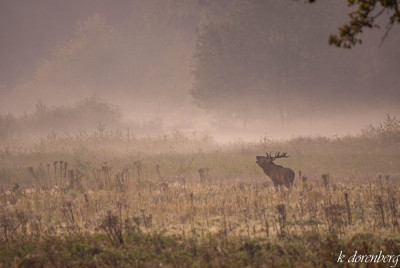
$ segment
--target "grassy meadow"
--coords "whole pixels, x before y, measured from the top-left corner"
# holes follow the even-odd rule
[[[400,188],[400,130],[398,121],[389,117],[381,126],[366,128],[360,135],[334,138],[318,137],[297,137],[283,141],[264,138],[252,142],[238,141],[222,144],[216,142],[209,136],[185,135],[179,132],[157,137],[138,137],[128,132],[102,130],[91,134],[65,135],[52,134],[33,144],[15,141],[0,148],[0,262],[3,267],[100,267],[107,266],[132,267],[342,267],[337,261],[340,251],[349,256],[357,250],[361,254],[400,254],[399,218]],[[277,151],[288,152],[289,158],[276,160],[277,164],[292,168],[296,174],[293,188],[276,191],[271,181],[255,163],[255,156]]]

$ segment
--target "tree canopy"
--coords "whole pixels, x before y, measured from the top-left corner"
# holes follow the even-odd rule
[[[387,14],[388,20],[385,26],[386,31],[381,40],[381,44],[395,24],[400,22],[400,13],[398,0],[348,0],[348,5],[351,7],[356,6],[356,10],[348,14],[350,21],[339,28],[339,32],[334,35],[330,35],[329,40],[329,44],[339,47],[346,48],[351,48],[357,44],[362,44],[362,39],[358,36],[367,28],[381,28],[380,24],[375,21],[384,14]],[[316,2],[316,0],[309,0],[310,3]]]

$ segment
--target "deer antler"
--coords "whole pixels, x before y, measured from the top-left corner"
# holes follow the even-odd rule
[[[285,158],[290,157],[287,154],[287,152],[283,152],[282,154],[279,152],[275,153],[274,157],[273,155],[272,157],[272,151],[270,154],[266,153],[268,159],[272,159]]]
[[[269,153],[271,154],[266,153],[268,159],[272,159],[275,157],[272,156],[272,152]]]
[[[290,156],[287,156],[287,152],[283,152],[282,154],[278,153],[275,158],[286,158]]]

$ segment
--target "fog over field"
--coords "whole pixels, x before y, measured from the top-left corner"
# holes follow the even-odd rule
[[[100,125],[108,129],[127,129],[139,135],[157,135],[178,130],[188,134],[208,134],[222,141],[239,138],[254,139],[265,136],[278,139],[304,135],[342,135],[355,134],[368,125],[382,122],[388,114],[395,117],[400,111],[400,28],[395,25],[384,40],[386,15],[380,16],[381,29],[366,30],[362,35],[363,43],[349,50],[328,46],[328,37],[347,21],[350,10],[345,1],[318,1],[310,5],[307,1],[297,1],[163,0],[143,1],[71,0],[67,1],[31,0],[12,1],[0,0],[0,116],[0,141],[7,141],[15,137],[42,136],[54,131],[59,133],[97,130]]]
[[[81,0],[0,0],[0,267],[289,267],[396,266],[400,260],[400,0]]]

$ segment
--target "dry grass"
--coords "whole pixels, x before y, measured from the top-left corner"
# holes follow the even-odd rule
[[[51,188],[22,190],[17,186],[0,194],[1,210],[1,237],[6,240],[18,235],[31,233],[40,222],[40,232],[57,235],[85,233],[107,232],[104,225],[112,214],[122,230],[137,228],[144,232],[161,232],[186,235],[194,232],[203,238],[209,233],[223,235],[226,240],[229,236],[250,238],[265,237],[279,238],[289,234],[303,235],[308,232],[328,233],[343,236],[349,233],[372,231],[382,233],[398,233],[398,215],[399,185],[393,183],[391,179],[382,181],[378,179],[369,183],[336,183],[328,182],[329,186],[325,185],[322,178],[320,181],[308,182],[306,186],[296,186],[290,191],[283,189],[277,193],[272,186],[264,187],[264,180],[214,181],[206,183],[192,182],[182,179],[168,182],[140,180],[130,178],[114,177],[110,179],[101,176],[98,184],[93,183],[87,184],[83,183],[71,185],[68,181],[63,185]]]
[[[107,251],[107,257],[95,265],[131,265],[138,259],[126,253],[128,249],[135,253],[141,247],[131,248],[133,241],[147,241],[142,251],[161,256],[160,262],[172,265],[202,265],[223,266],[228,264],[237,266],[256,265],[252,260],[268,263],[271,252],[264,248],[283,246],[288,266],[303,263],[313,265],[327,261],[334,263],[339,249],[350,250],[361,240],[375,239],[375,249],[390,248],[387,239],[398,239],[400,229],[398,221],[400,159],[399,142],[385,143],[378,139],[369,137],[350,137],[337,139],[315,138],[299,138],[283,142],[265,140],[249,143],[240,141],[220,146],[208,137],[187,137],[176,133],[172,135],[157,138],[127,139],[121,136],[51,137],[34,146],[3,148],[1,155],[2,167],[0,175],[3,182],[0,193],[0,241],[8,247],[25,244],[24,250],[12,252],[4,247],[0,250],[2,261],[8,265],[33,260],[34,265],[60,266],[58,253],[76,250],[66,242],[82,244],[91,249],[80,257]],[[291,156],[284,165],[302,171],[301,180],[297,174],[292,190],[282,189],[276,193],[270,181],[255,164],[255,156],[264,152],[287,150]],[[43,256],[47,255],[33,245],[37,243],[48,243],[51,238],[61,246],[51,251],[58,256],[51,262],[45,261]],[[184,254],[172,261],[163,250],[169,249]],[[166,243],[160,252],[152,252],[154,243]],[[211,244],[223,253],[215,255],[207,250]],[[246,251],[246,256],[237,255],[233,260],[226,256]],[[143,265],[149,265],[149,259],[143,257]],[[312,251],[324,250],[320,257]],[[315,248],[313,238],[322,245]],[[333,241],[337,244],[332,248],[326,246]],[[372,237],[363,237],[364,233],[373,233]],[[397,250],[400,246],[397,240],[393,240]],[[116,263],[107,263],[105,259],[113,259]],[[290,252],[293,247],[302,254]],[[212,259],[218,259],[221,263],[214,264]],[[32,257],[35,251],[39,260]],[[92,266],[85,262],[78,265]],[[201,248],[204,255],[197,254]],[[63,255],[63,261],[70,260]]]

